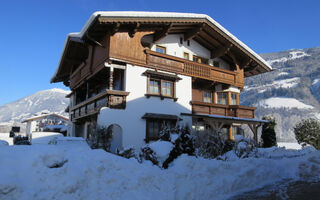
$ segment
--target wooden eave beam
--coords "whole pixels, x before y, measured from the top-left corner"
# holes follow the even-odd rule
[[[202,26],[197,27],[193,29],[192,29],[184,34],[184,41],[191,40],[193,38],[202,31],[205,25],[204,23],[202,24],[200,25]]]
[[[133,38],[135,34],[138,30],[139,26],[140,28],[140,23],[135,23],[134,27],[130,30],[129,29],[128,35],[129,33],[129,37]]]
[[[120,23],[116,23],[113,27],[110,32],[110,33],[112,37],[116,32],[118,32],[119,29],[121,24]]]
[[[155,32],[153,41],[156,42],[157,42],[162,39],[166,36],[168,35],[169,31],[173,24],[171,22],[170,24],[162,29],[163,30],[157,31]]]
[[[228,53],[233,46],[234,45],[230,43],[230,44],[220,48],[220,49],[213,51],[211,51],[211,59],[218,58]]]

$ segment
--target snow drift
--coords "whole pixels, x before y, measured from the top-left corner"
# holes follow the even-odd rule
[[[52,145],[39,144],[28,146],[0,146],[0,199],[112,199],[135,199],[139,200],[148,199],[226,199],[234,195],[283,180],[300,180],[312,178],[320,178],[320,152],[310,148],[299,150],[286,150],[282,148],[259,149],[259,158],[237,159],[230,152],[228,161],[216,160],[210,160],[183,155],[176,159],[166,171],[148,162],[141,164],[133,159],[127,159],[99,150],[90,150],[83,140],[72,140],[72,138],[67,138]]]

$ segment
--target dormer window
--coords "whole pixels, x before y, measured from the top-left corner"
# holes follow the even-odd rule
[[[164,54],[166,54],[166,47],[161,46],[157,45],[156,46],[156,52]]]

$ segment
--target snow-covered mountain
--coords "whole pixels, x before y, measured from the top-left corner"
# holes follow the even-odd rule
[[[0,123],[7,122],[20,122],[29,117],[45,112],[49,113],[53,112],[64,115],[68,114],[64,112],[69,103],[68,99],[64,97],[70,92],[64,90],[55,88],[55,89],[44,90],[10,103],[0,106]]]
[[[246,85],[241,95],[241,104],[251,106],[257,106],[256,116],[260,118],[265,115],[272,115],[276,118],[278,125],[276,130],[278,135],[278,139],[282,141],[294,141],[295,139],[293,131],[293,128],[297,122],[304,118],[312,117],[316,118],[320,118],[320,47],[315,48],[301,49],[293,49],[281,52],[261,54],[261,56],[269,62],[273,67],[273,71],[271,72],[248,78],[246,81]]]

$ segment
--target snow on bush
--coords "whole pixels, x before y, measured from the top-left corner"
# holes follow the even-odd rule
[[[183,154],[173,161],[167,171],[146,163],[139,164],[135,159],[127,159],[111,154],[100,149],[91,149],[71,141],[72,147],[68,145],[66,140],[64,145],[59,145],[59,141],[54,145],[6,146],[0,146],[0,199],[33,199],[37,200],[62,199],[116,199],[145,200],[149,199],[158,200],[166,199],[170,200],[195,199],[199,200],[210,199],[227,199],[237,194],[256,189],[281,181],[311,180],[310,178],[320,180],[320,152],[312,148],[305,148],[301,150],[287,150],[275,147],[262,149],[258,149],[258,158],[252,157],[240,159],[236,157],[232,160],[225,161],[214,159],[206,159]],[[50,168],[46,165],[60,163],[67,160],[60,168]]]

